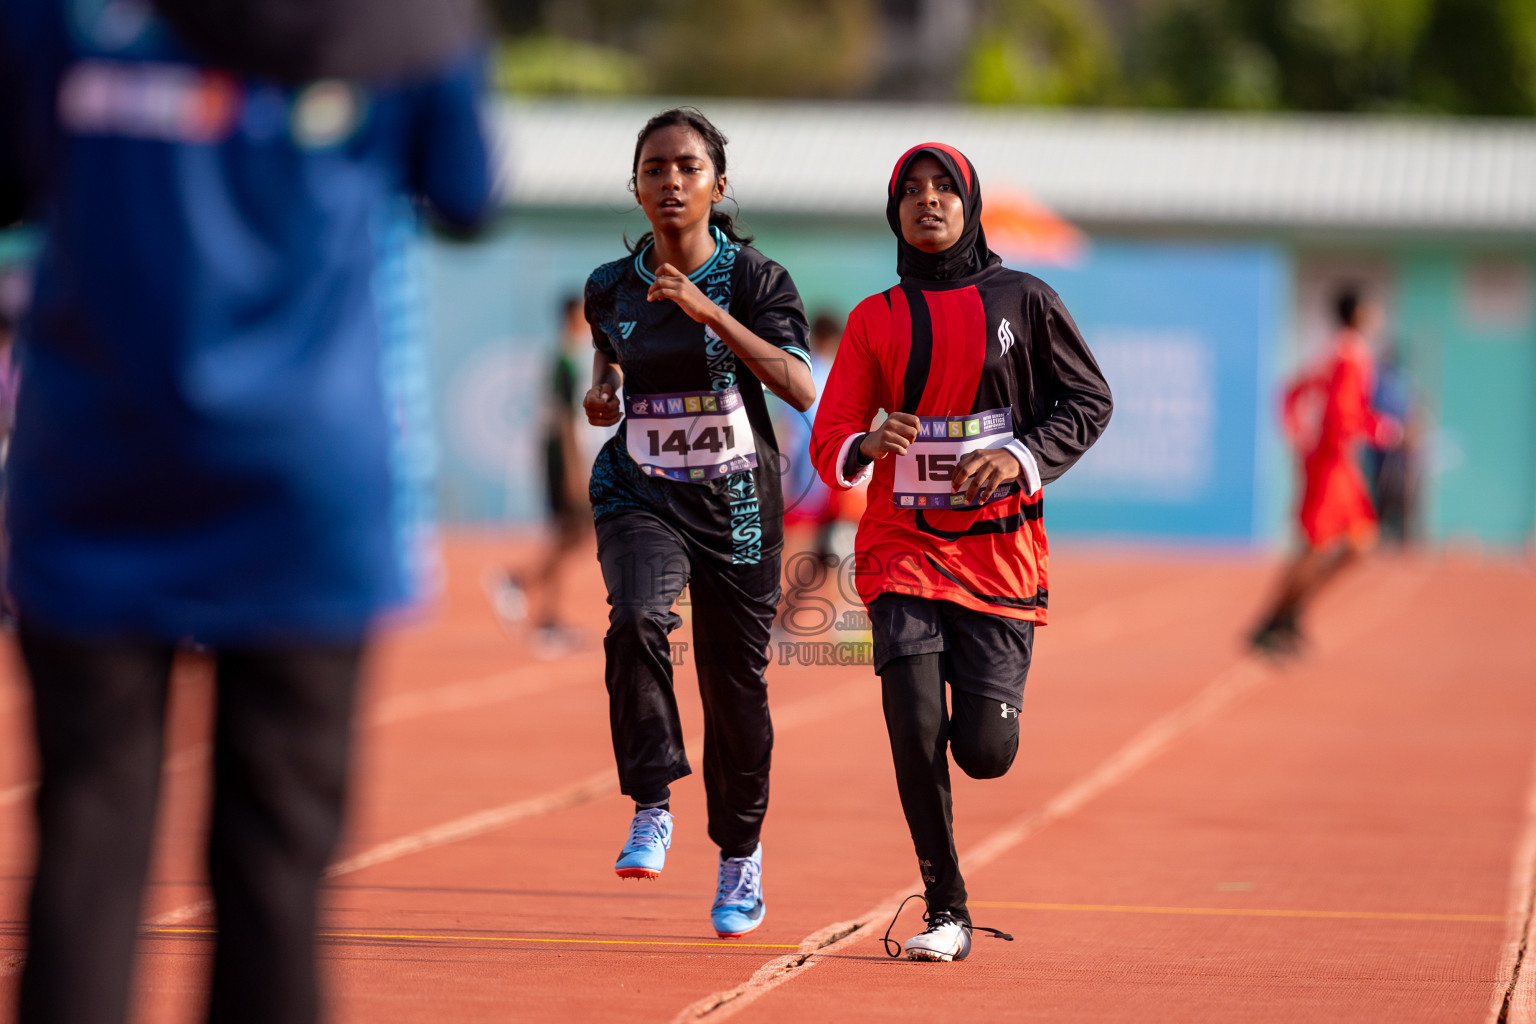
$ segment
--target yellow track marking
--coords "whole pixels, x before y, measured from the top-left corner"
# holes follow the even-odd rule
[[[659,947],[698,947],[732,949],[752,948],[767,949],[797,949],[799,944],[785,943],[742,943],[731,940],[701,941],[678,941],[576,938],[553,938],[432,933],[336,932],[319,932],[316,937],[332,939],[377,939],[423,941],[455,941],[636,946]],[[145,930],[152,935],[216,935],[215,928],[181,927],[156,927]]]
[[[1253,908],[1181,907],[1023,902],[971,901],[969,906],[982,908],[1171,915],[1322,919],[1490,923],[1503,922],[1502,915],[1315,910],[1297,910]]]

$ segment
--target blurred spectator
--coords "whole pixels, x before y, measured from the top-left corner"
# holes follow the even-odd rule
[[[480,50],[472,7],[456,0],[165,0],[159,12],[145,1],[6,0],[0,10],[0,108],[20,121],[0,144],[0,181],[24,196],[45,229],[33,300],[19,340],[25,375],[10,458],[12,566],[21,648],[32,686],[41,776],[36,802],[38,842],[19,1021],[123,1021],[157,797],[168,677],[179,644],[193,640],[214,652],[218,683],[209,874],[218,911],[209,1020],[306,1024],[320,1013],[313,950],[318,880],[337,839],[347,779],[350,721],[359,666],[372,623],[411,591],[401,567],[382,359],[389,249],[405,195],[418,197],[448,223],[468,227],[487,211],[490,167],[479,120]]]
[[[510,630],[529,616],[529,582],[537,599],[535,654],[554,657],[580,645],[580,635],[560,621],[563,576],[570,557],[594,529],[588,490],[592,457],[586,456],[578,439],[578,398],[586,391],[579,386],[592,353],[591,333],[585,318],[583,298],[572,295],[561,302],[561,337],[548,375],[541,448],[544,460],[547,504],[552,537],[530,580],[512,570],[493,566],[486,574],[485,587],[500,621]]]
[[[4,492],[4,469],[14,424],[15,408],[20,376],[14,350],[14,336],[15,326],[12,313],[0,307],[0,497]]]
[[[851,542],[839,532],[844,527],[851,528],[862,512],[863,489],[836,492],[826,487],[816,474],[809,457],[810,428],[817,406],[803,414],[776,402],[775,428],[781,439],[784,464],[785,523],[787,527],[810,527],[812,531],[811,550],[826,567],[837,565],[841,553],[851,553]],[[810,343],[813,357],[813,373],[820,395],[837,350],[846,318],[824,309],[812,319]]]
[[[1366,468],[1383,540],[1401,546],[1414,542],[1418,533],[1415,517],[1418,466],[1417,437],[1418,419],[1413,386],[1399,346],[1390,345],[1378,363],[1373,404],[1378,411],[1397,420],[1404,428],[1391,444],[1373,445],[1367,450]]]
[[[0,581],[3,581],[9,558],[9,537],[3,523],[3,517],[7,491],[6,465],[14,422],[14,414],[20,375],[14,354],[14,322],[12,313],[0,300]],[[7,626],[14,625],[14,613],[8,596],[0,582],[0,622]]]
[[[839,535],[840,529],[853,527],[863,511],[863,489],[831,490],[813,473],[812,491],[820,501],[814,502],[816,527],[814,551],[828,568],[836,567],[843,553],[852,554],[851,542]],[[812,322],[811,342],[817,395],[821,395],[836,354],[846,318],[823,311]],[[802,461],[808,462],[808,439],[797,451]],[[814,405],[804,422],[813,422],[816,410]]]

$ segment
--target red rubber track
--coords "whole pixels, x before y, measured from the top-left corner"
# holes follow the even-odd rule
[[[696,776],[673,787],[677,829],[664,876],[655,882],[618,880],[610,869],[631,813],[612,778],[600,640],[606,610],[594,561],[578,558],[566,602],[591,639],[586,651],[548,662],[499,630],[478,587],[484,563],[532,558],[534,546],[503,537],[461,534],[449,543],[449,594],[433,618],[402,627],[380,644],[360,721],[356,799],[348,838],[329,886],[321,955],[336,1022],[1041,1020],[1046,1021],[1493,1021],[1510,987],[1527,918],[1536,833],[1531,806],[1536,730],[1536,580],[1530,562],[1423,557],[1374,559],[1349,575],[1314,609],[1312,654],[1285,669],[1246,658],[1239,641],[1272,583],[1273,563],[1237,556],[1059,546],[1053,561],[1052,626],[1040,632],[1021,721],[1021,754],[1007,777],[982,783],[956,775],[955,812],[975,920],[1013,932],[1011,944],[978,934],[971,959],[955,965],[889,961],[879,948],[892,896],[918,890],[915,864],[895,795],[875,679],[868,667],[778,665],[770,671],[777,734],[772,804],[764,836],[768,922],[745,940],[715,940],[708,918],[715,866]],[[146,901],[136,1019],[152,1024],[193,1022],[204,999],[212,919],[201,884],[209,681],[205,665],[186,663],[175,682],[161,838]],[[0,1022],[11,1022],[29,853],[25,692],[9,644],[0,664]],[[677,670],[686,724],[697,739],[698,701],[691,663]],[[1521,986],[1511,1004],[1515,1021],[1535,1002]],[[919,927],[912,907],[895,935]]]

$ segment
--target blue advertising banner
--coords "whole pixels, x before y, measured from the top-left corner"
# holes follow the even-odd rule
[[[1047,520],[1052,531],[1114,536],[1254,540],[1265,534],[1265,480],[1273,474],[1260,455],[1273,428],[1276,387],[1271,364],[1285,320],[1287,261],[1275,247],[1252,245],[1096,244],[1082,267],[1042,269],[1037,273],[1061,294],[1098,359],[1116,400],[1113,420],[1098,444],[1061,480],[1047,488]]]
[[[1046,489],[1047,519],[1053,533],[1149,539],[1163,538],[1247,542],[1266,536],[1264,480],[1275,473],[1260,460],[1261,439],[1272,436],[1273,359],[1285,321],[1288,261],[1275,247],[1244,244],[1185,245],[1096,241],[1079,267],[1034,270],[1062,295],[1098,358],[1116,396],[1115,418],[1097,446],[1065,478]],[[622,253],[619,218],[573,217],[532,220],[476,246],[438,245],[434,252],[435,363],[444,457],[440,492],[444,518],[450,522],[537,522],[544,506],[540,440],[547,413],[550,368],[558,341],[558,305],[565,295],[579,294],[589,269]],[[888,236],[860,229],[797,229],[771,224],[758,244],[797,278],[809,308],[843,315],[862,298],[895,282]],[[804,467],[804,431],[783,423],[786,473]],[[805,492],[805,482],[788,481],[786,499]],[[604,435],[594,431],[584,438],[590,455]]]

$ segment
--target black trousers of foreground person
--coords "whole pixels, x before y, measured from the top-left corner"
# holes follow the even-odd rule
[[[780,594],[780,560],[777,552],[752,565],[733,565],[694,547],[678,531],[647,511],[615,515],[597,524],[598,553],[611,607],[605,645],[611,728],[621,791],[642,805],[658,805],[669,798],[669,783],[690,773],[674,689],[670,634],[682,624],[672,607],[686,585],[690,587],[694,656],[704,713],[703,779],[706,793],[709,835],[727,857],[750,856],[756,847],[767,807],[773,734],[765,681],[770,633]]]
[[[1001,777],[1012,766],[1019,744],[1018,709],[995,699],[948,686],[951,708],[946,708],[945,652],[896,657],[881,667],[882,700],[891,746],[899,796],[917,854],[929,912],[948,910],[969,922],[966,892],[954,841],[949,754],[968,776],[980,779]]]
[[[23,618],[19,642],[33,688],[41,778],[36,800],[39,857],[29,907],[27,958],[20,987],[19,1024],[120,1024],[127,1018],[133,957],[160,782],[168,685],[175,647],[159,643],[84,640],[32,628]],[[216,656],[217,695],[212,816],[207,857],[218,922],[208,1021],[218,1024],[312,1024],[320,1015],[313,947],[318,884],[337,842],[347,781],[351,719],[362,644],[221,650]]]

